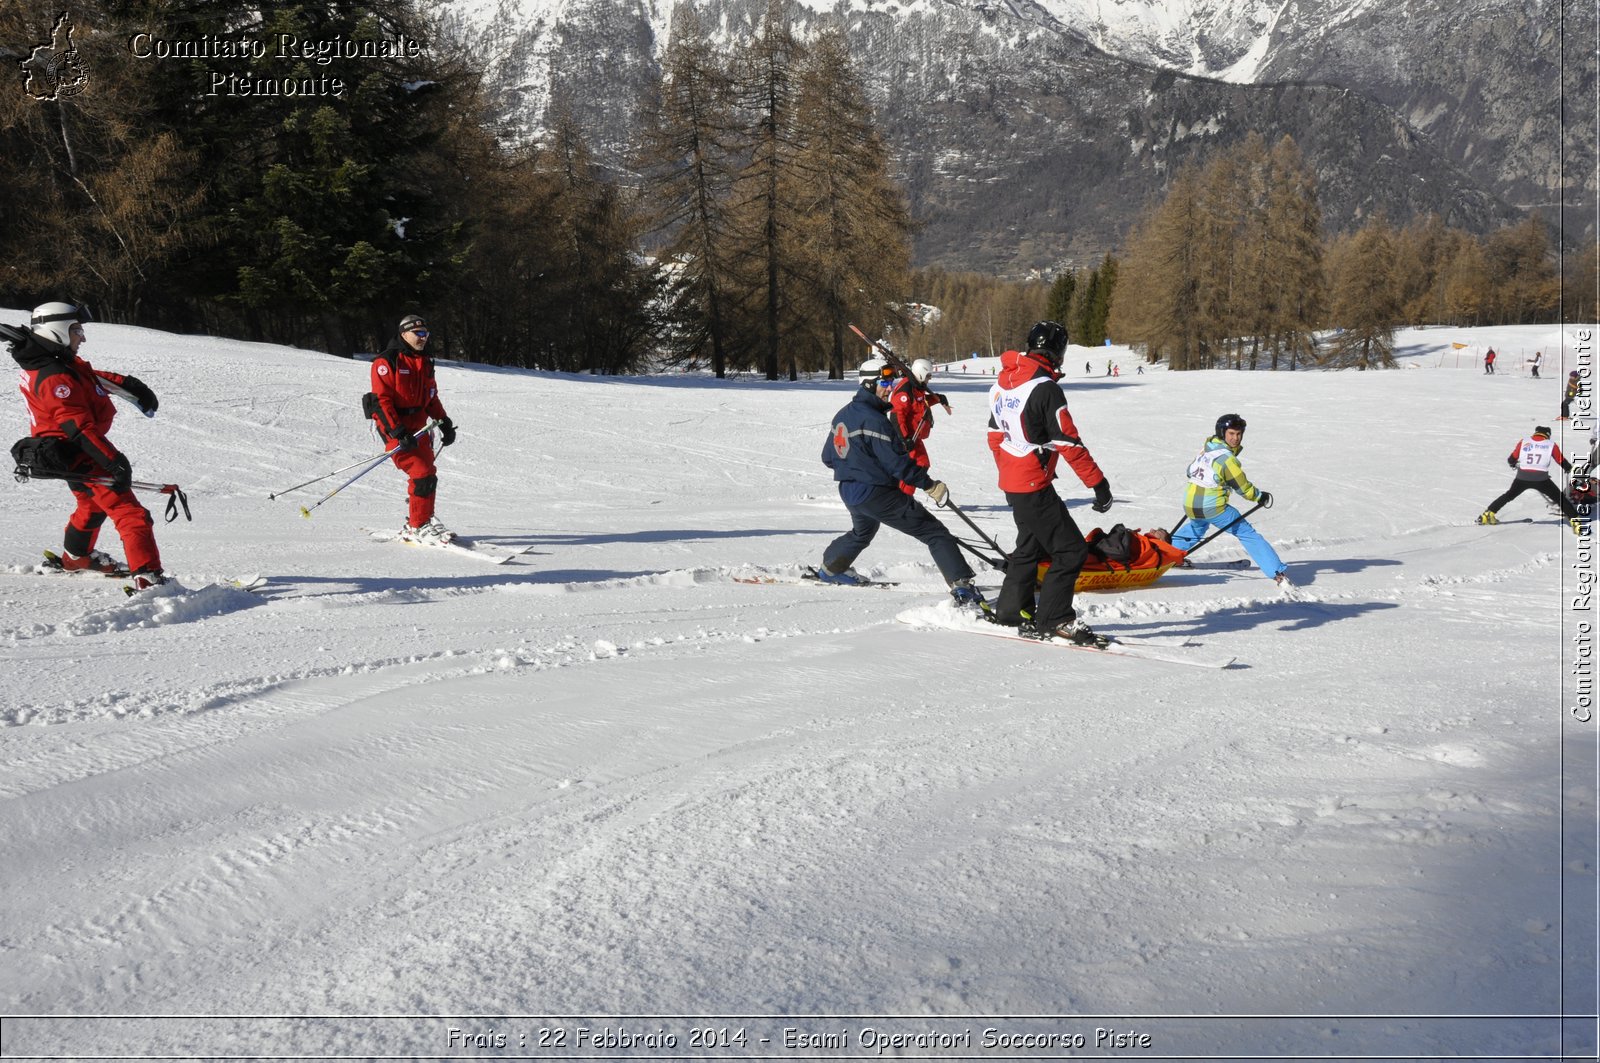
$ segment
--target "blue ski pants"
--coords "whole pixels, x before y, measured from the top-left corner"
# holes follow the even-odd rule
[[[1228,531],[1238,539],[1256,566],[1266,575],[1274,578],[1285,570],[1285,565],[1270,543],[1246,520],[1242,519],[1235,508],[1229,504],[1218,514],[1210,518],[1191,518],[1172,538],[1172,545],[1183,550],[1190,550],[1215,527],[1220,528],[1229,526]]]

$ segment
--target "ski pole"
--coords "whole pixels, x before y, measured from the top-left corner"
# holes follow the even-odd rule
[[[345,466],[307,481],[275,492],[268,495],[269,500],[274,500],[278,497],[366,464],[389,456],[391,452],[386,452],[380,455],[364,458]]]
[[[370,460],[369,464],[359,472],[308,507],[301,507],[301,515],[309,519],[312,511],[379,466],[399,449],[398,445],[375,458]],[[431,419],[427,424],[411,435],[411,439],[416,439],[433,428],[438,422]]]
[[[168,524],[176,519],[180,505],[185,519],[192,521],[192,515],[188,505],[186,495],[178,485],[139,481],[132,481],[127,484],[128,489],[160,492],[169,496],[164,516]],[[42,473],[25,466],[18,466],[14,474],[20,483],[30,479],[59,479],[71,484],[86,486],[95,485],[109,487],[114,487],[116,483],[111,477],[102,475],[85,477],[68,474]]]
[[[995,569],[1005,571],[1007,567],[1008,556],[1005,551],[974,522],[947,496],[943,503],[935,503],[941,508],[949,508],[990,546],[999,556],[999,560],[989,558],[968,546],[969,551]]]
[[[1247,517],[1263,507],[1264,503],[1258,502],[1251,508],[1243,513],[1239,514],[1237,518],[1221,528],[1217,528],[1209,535],[1184,553],[1186,557],[1241,522]]]
[[[185,519],[192,522],[192,515],[187,502],[186,495],[177,484],[164,484],[140,481],[133,481],[128,485],[130,489],[159,492],[168,496],[164,514],[165,522],[170,523],[176,520],[180,505]],[[81,482],[112,486],[112,482],[107,478],[100,477]]]

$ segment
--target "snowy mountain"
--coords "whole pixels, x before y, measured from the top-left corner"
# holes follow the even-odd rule
[[[839,0],[791,6],[802,35],[828,20],[843,24],[856,47],[923,229],[918,261],[1014,271],[1093,261],[1113,246],[1179,165],[1257,130],[1270,141],[1293,135],[1320,176],[1324,211],[1331,227],[1345,227],[1380,209],[1396,222],[1428,210],[1480,232],[1517,219],[1528,208],[1554,215],[1562,184],[1560,150],[1567,147],[1566,193],[1574,203],[1595,193],[1594,68],[1580,42],[1593,37],[1594,12],[1520,0],[1401,0],[1137,3],[1108,0]],[[638,0],[483,0],[456,12],[454,26],[483,55],[509,128],[535,136],[553,93],[567,99],[605,157],[626,169],[635,137],[637,108],[670,34],[673,3]],[[763,0],[692,0],[701,19],[726,46],[752,32],[767,8]],[[1561,81],[1562,49],[1573,52]]]
[[[1162,1057],[1594,1058],[1596,726],[1571,712],[1594,659],[1569,600],[1587,580],[1575,536],[1530,495],[1507,507],[1495,529],[1471,521],[1511,479],[1503,458],[1533,424],[1553,420],[1566,370],[1558,327],[1406,330],[1394,372],[1138,373],[1127,349],[1071,349],[1065,383],[1076,422],[1119,499],[1102,518],[1070,476],[1062,489],[1083,526],[1171,527],[1189,462],[1221,411],[1249,419],[1244,467],[1277,501],[1252,519],[1281,552],[1304,597],[1288,600],[1224,537],[1148,588],[1078,599],[1097,630],[1178,641],[1238,660],[1222,672],[1026,645],[899,622],[940,611],[947,592],[922,546],[886,529],[858,564],[893,590],[826,588],[793,580],[850,521],[817,454],[853,384],[672,377],[594,378],[445,363],[439,388],[461,435],[440,457],[439,515],[457,530],[527,552],[505,565],[370,538],[403,518],[403,476],[385,465],[302,518],[332,480],[273,501],[268,495],[380,450],[360,412],[366,364],[290,348],[91,323],[84,354],[99,367],[135,373],[161,396],[154,420],[124,410],[111,431],[141,477],[183,485],[195,519],[156,526],[173,584],[127,599],[114,579],[32,573],[41,548],[58,548],[71,497],[59,483],[7,483],[0,522],[0,853],[0,1003],[8,1057],[555,1058],[604,1031],[674,1035],[684,1057],[700,1021],[615,1016],[715,1016],[730,1058],[773,1057],[786,1036],[848,1033],[847,1055],[876,1055],[866,1031],[889,1037],[1143,1034]],[[972,360],[936,378],[951,404],[928,441],[934,469],[968,517],[1007,547],[1015,536],[984,437],[988,360]],[[270,581],[257,595],[213,582],[257,571]],[[1569,454],[1586,448],[1586,432],[1564,423],[1557,439]],[[14,435],[28,427],[16,394],[3,407]],[[1478,365],[1488,345],[1501,353],[1499,376]]]

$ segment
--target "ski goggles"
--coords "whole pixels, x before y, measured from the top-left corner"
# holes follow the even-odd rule
[[[31,318],[31,325],[37,325],[62,321],[72,321],[76,326],[93,321],[92,315],[88,307],[82,304],[63,304],[68,306],[67,311],[42,315],[36,314]]]

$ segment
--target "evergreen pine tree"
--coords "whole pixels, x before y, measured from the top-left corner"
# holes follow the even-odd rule
[[[1493,296],[1496,323],[1521,324],[1547,319],[1559,303],[1559,284],[1546,226],[1538,215],[1531,215],[1517,226],[1503,228],[1490,235],[1485,250]]]
[[[1336,368],[1393,368],[1393,333],[1399,322],[1400,307],[1392,275],[1394,256],[1393,232],[1381,215],[1371,220],[1353,235],[1339,241],[1332,257],[1331,319],[1337,330],[1321,360],[1323,365]]]
[[[735,243],[730,203],[739,133],[734,112],[733,82],[706,36],[692,7],[684,5],[675,14],[657,104],[647,126],[645,147],[640,160],[646,172],[650,195],[657,211],[656,226],[668,234],[658,252],[672,270],[668,295],[672,324],[668,347],[684,357],[707,356],[717,378],[725,376],[730,352],[740,348],[734,313],[735,288],[727,259]]]
[[[1296,142],[1286,136],[1275,145],[1268,157],[1260,270],[1257,281],[1260,326],[1267,332],[1271,356],[1270,367],[1277,370],[1280,356],[1287,355],[1290,370],[1302,361],[1316,358],[1315,330],[1323,314],[1327,296],[1321,214],[1314,172],[1306,165]]]
[[[1062,270],[1053,283],[1048,296],[1045,319],[1064,323],[1070,321],[1074,295],[1077,284],[1077,275],[1072,269]]]
[[[888,319],[903,330],[906,317],[888,311],[905,297],[909,268],[911,223],[903,195],[890,177],[888,152],[875,129],[864,87],[851,65],[846,37],[835,27],[819,34],[800,63],[794,131],[795,150],[788,162],[787,184],[793,189],[791,209],[795,212],[792,271],[806,281],[788,302],[797,311],[791,350],[825,352],[829,376],[843,376],[845,335],[851,321],[859,321],[870,335],[880,332]]]
[[[759,32],[742,54],[739,88],[746,110],[755,120],[749,160],[737,176],[734,193],[734,228],[740,238],[732,261],[750,295],[758,363],[767,380],[778,380],[785,319],[790,311],[785,299],[796,291],[787,283],[795,279],[792,256],[798,218],[789,196],[790,163],[795,152],[793,129],[796,92],[795,64],[801,50],[779,0],[771,0]],[[791,360],[789,376],[797,375]]]

